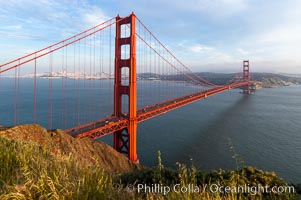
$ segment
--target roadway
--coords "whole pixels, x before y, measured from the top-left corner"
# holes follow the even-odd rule
[[[137,111],[137,122],[140,123],[147,120],[152,118],[166,113],[170,111],[186,105],[194,102],[222,92],[228,90],[236,88],[247,85],[249,82],[241,82],[239,83],[235,83],[228,85],[216,87],[187,95],[182,96],[159,103],[153,104],[142,108]],[[89,123],[65,130],[67,132],[73,136],[80,138],[87,137],[94,139],[113,133],[113,132],[127,128],[128,124],[128,118],[127,114],[125,114],[120,118],[113,116],[99,120]]]

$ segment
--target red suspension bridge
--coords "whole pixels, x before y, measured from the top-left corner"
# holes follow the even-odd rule
[[[0,89],[1,101],[5,98],[9,103],[0,104],[1,113],[0,122],[7,126],[28,123],[38,123],[46,126],[50,129],[57,128],[65,129],[69,133],[76,137],[88,137],[94,139],[110,134],[114,135],[114,149],[125,154],[133,161],[138,161],[136,146],[137,127],[139,123],[191,103],[233,88],[241,88],[245,94],[250,94],[250,87],[252,83],[250,76],[249,61],[243,61],[243,68],[242,73],[235,74],[230,81],[222,85],[212,83],[193,72],[174,55],[133,13],[132,14],[123,18],[118,16],[73,36],[35,52],[0,65]]]

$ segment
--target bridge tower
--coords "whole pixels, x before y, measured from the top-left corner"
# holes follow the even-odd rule
[[[248,60],[244,60],[243,63],[243,80],[244,82],[248,82],[248,85],[244,86],[243,86],[242,90],[243,88],[243,93],[245,94],[249,94],[251,93],[250,78],[251,78],[250,73],[249,61]]]
[[[123,99],[122,96],[125,95],[128,97],[128,113],[125,117],[128,117],[128,128],[118,131],[114,132],[114,149],[121,153],[123,153],[127,155],[129,159],[135,162],[138,162],[138,158],[136,150],[136,137],[137,129],[136,108],[137,104],[136,99],[136,28],[135,24],[136,20],[136,16],[133,13],[127,17],[122,18],[118,15],[116,18],[116,26],[115,49],[115,66],[114,99],[114,116],[119,118],[125,116],[122,112]],[[128,80],[123,82],[128,82],[128,85],[122,85],[122,68],[128,68],[129,73]],[[122,56],[122,49],[121,51],[123,45],[129,45],[130,52],[129,54],[129,58],[123,59]],[[122,25],[129,27],[130,31],[129,37],[122,37],[121,30]]]

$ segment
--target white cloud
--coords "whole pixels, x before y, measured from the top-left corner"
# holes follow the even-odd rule
[[[203,2],[203,5],[199,7],[200,11],[202,11],[209,14],[213,17],[225,17],[230,16],[237,13],[241,12],[247,8],[248,6],[247,1],[245,0],[217,0],[215,1],[209,0],[205,1],[195,1],[198,2]]]
[[[6,1],[0,1],[0,18],[1,22],[0,29],[0,53],[1,51],[0,63],[3,63],[7,61],[24,55],[30,53],[71,36],[100,23],[107,19],[106,15],[103,10],[84,1],[56,0],[8,0]],[[13,48],[4,48],[9,45],[15,46]]]
[[[83,22],[89,26],[89,25],[92,26],[99,24],[102,22],[103,22],[110,18],[106,16],[103,11],[99,8],[93,7],[95,8],[90,9],[87,13],[87,10],[83,11],[86,13],[83,16]]]
[[[215,47],[208,46],[201,44],[195,44],[190,47],[189,48],[190,52],[186,55],[190,57],[189,61],[188,65],[189,64],[192,66],[197,66],[201,64],[207,64],[218,63],[225,62],[223,63],[235,62],[236,60],[233,56],[220,50]]]
[[[2,8],[0,13],[5,12],[7,20],[3,20],[9,24],[12,21],[18,22],[18,25],[11,25],[6,27],[11,29],[9,30],[14,30],[15,34],[19,34],[18,30],[22,28],[25,29],[21,31],[23,31],[41,35],[45,35],[56,32],[56,34],[52,34],[52,37],[57,35],[61,35],[68,29],[75,34],[78,32],[91,27],[102,22],[106,19],[108,19],[103,10],[97,7],[90,5],[83,1],[54,0],[44,0],[40,1],[26,0],[11,0],[9,1],[0,1],[0,6]]]
[[[18,24],[14,25],[12,25],[1,27],[0,29],[2,29],[10,31],[18,30],[22,29],[22,25]]]
[[[214,49],[214,48],[203,45],[202,45],[199,44],[195,45],[191,47],[190,48],[191,51],[195,53],[201,53],[211,51],[215,50]]]
[[[179,1],[175,1],[171,2],[167,0],[156,0],[151,2],[153,3],[151,4],[158,5],[163,5],[158,7],[159,11],[161,9],[166,9],[166,7],[170,7],[169,11],[171,11],[178,12],[176,11],[185,12],[196,12],[203,13],[208,15],[208,14],[212,17],[222,16],[223,17],[229,16],[242,11],[246,9],[248,5],[246,0],[199,0]],[[149,1],[144,1],[145,5],[150,4]]]
[[[239,54],[246,55],[250,54],[251,53],[243,49],[239,48],[236,49],[236,50]]]

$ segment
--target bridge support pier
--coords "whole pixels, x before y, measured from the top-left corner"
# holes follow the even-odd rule
[[[128,128],[120,131],[114,132],[114,149],[118,151],[127,155],[129,159],[135,162],[138,162],[138,159],[136,147],[137,124],[138,124],[136,116],[137,109],[136,90],[136,26],[135,28],[136,17],[133,13],[129,16],[124,18],[116,17],[116,27],[115,50],[115,71],[114,94],[114,116],[119,118],[128,117]],[[129,72],[129,77],[123,77],[124,78],[128,78],[128,85],[123,85],[121,80],[122,80],[122,68],[128,68]],[[130,53],[130,57],[125,59],[121,56],[122,52],[121,49],[123,45],[129,45]],[[123,106],[122,99],[123,94],[124,95],[128,96],[128,114],[123,113],[122,104]],[[129,27],[130,31],[130,37],[122,37],[121,28],[122,24],[126,26],[125,28]]]
[[[251,79],[250,75],[250,71],[249,62],[250,61],[247,60],[243,61],[243,80],[244,82],[248,82],[248,84],[241,89],[243,89],[243,93],[246,94],[250,94],[251,92],[250,77]]]

